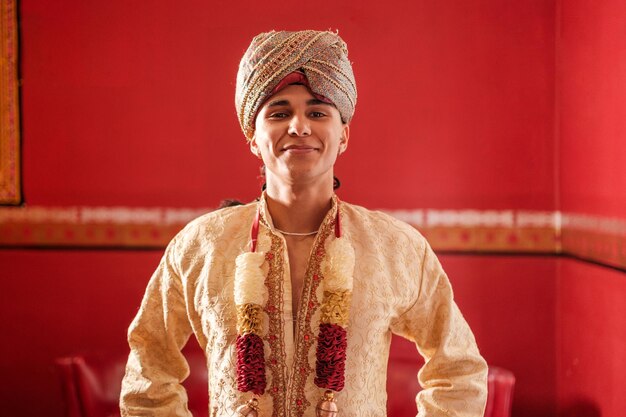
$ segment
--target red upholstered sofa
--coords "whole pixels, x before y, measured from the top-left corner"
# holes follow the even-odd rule
[[[494,417],[509,417],[511,413],[513,395],[513,391],[515,383],[515,378],[512,372],[499,367],[490,367],[488,377],[488,387],[489,393],[485,412],[485,416]]]
[[[112,417],[119,416],[118,401],[126,357],[122,355],[108,357],[92,355],[61,358],[56,363],[61,375],[68,417]],[[419,388],[416,376],[420,363],[415,358],[414,347],[413,352],[410,356],[401,350],[392,349],[390,358],[387,389],[388,393],[388,417],[416,417],[415,395]],[[190,377],[184,382],[189,398],[188,407],[195,417],[208,416],[207,371],[204,356],[199,350],[185,353],[191,370]],[[515,380],[511,372],[498,368],[489,368],[489,394],[485,417],[510,417],[512,394]]]
[[[55,362],[60,374],[66,408],[66,417],[120,417],[118,404],[121,388],[121,381],[125,371],[127,355],[115,355],[111,356],[99,355],[63,357]],[[208,416],[208,404],[207,369],[204,355],[199,349],[185,353],[191,371],[190,375],[183,383],[188,395],[188,407],[194,417]]]

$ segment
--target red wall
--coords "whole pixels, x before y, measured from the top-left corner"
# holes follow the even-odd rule
[[[21,4],[22,46],[22,100],[24,148],[24,190],[27,203],[51,205],[214,206],[224,197],[235,196],[248,200],[258,196],[258,162],[247,150],[234,111],[234,81],[239,60],[254,34],[272,29],[337,28],[349,45],[360,94],[349,149],[338,165],[344,199],[379,208],[510,208],[553,209],[554,11],[551,1],[504,2],[496,0],[441,2],[405,0],[384,4],[371,0],[353,3],[324,0],[311,7],[309,3],[284,4],[252,1],[221,3],[219,7],[204,1],[187,1],[184,7],[173,7],[171,2],[132,2],[114,0],[103,2],[22,0]]]
[[[623,1],[613,0],[594,3],[576,0],[560,1],[560,27],[558,39],[558,55],[560,71],[558,87],[560,104],[559,145],[560,165],[560,200],[563,211],[602,216],[626,218],[626,150],[623,133],[626,127],[626,57],[624,53],[626,34],[626,5]],[[564,260],[559,263],[557,283],[558,301],[557,305],[558,387],[559,415],[566,417],[622,416],[626,407],[626,398],[623,393],[626,382],[626,277],[624,273],[572,260]]]
[[[605,216],[626,217],[626,154],[624,139],[626,128],[626,56],[624,52],[626,35],[626,3],[619,0],[605,0],[600,4],[577,0],[567,0],[560,5],[561,25],[558,42],[560,74],[559,78],[560,124],[560,197],[562,210]]]
[[[452,283],[459,306],[475,334],[480,350],[490,365],[504,367],[512,371],[516,378],[513,412],[515,416],[544,417],[554,416],[556,409],[555,399],[556,395],[555,312],[556,288],[554,277],[556,272],[556,261],[553,257],[445,255],[439,257]]]
[[[83,352],[127,352],[126,330],[139,305],[147,280],[158,263],[161,253],[154,251],[133,251],[1,250],[2,280],[0,333],[4,336],[0,347],[0,401],[3,405],[2,415],[62,417],[63,413],[60,380],[53,363],[55,358]]]
[[[623,272],[611,271],[606,268],[574,260],[564,259],[559,262],[557,285],[557,358],[557,371],[559,417],[595,417],[622,416],[626,407],[626,399],[624,395],[626,360],[626,278]]]

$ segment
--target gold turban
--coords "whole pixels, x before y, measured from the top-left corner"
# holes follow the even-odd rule
[[[307,30],[298,32],[274,31],[260,34],[255,37],[241,60],[237,77],[235,102],[241,127],[249,141],[254,134],[256,114],[261,106],[284,77],[295,71],[301,71],[307,78],[309,87],[314,94],[323,96],[332,102],[338,110],[344,123],[349,122],[354,114],[357,96],[356,86],[346,44],[338,35],[332,32]]]

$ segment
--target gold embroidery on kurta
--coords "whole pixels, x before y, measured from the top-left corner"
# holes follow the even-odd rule
[[[268,275],[265,282],[268,289],[268,301],[265,310],[269,318],[268,332],[265,338],[270,347],[271,352],[267,358],[266,367],[270,370],[272,377],[271,382],[266,391],[273,397],[273,417],[282,417],[286,415],[285,404],[286,380],[285,360],[286,356],[284,339],[283,294],[284,257],[280,238],[271,233],[271,247],[266,256],[269,267]]]
[[[301,417],[311,404],[306,397],[305,392],[306,382],[309,376],[314,370],[309,361],[309,352],[317,339],[318,327],[312,328],[312,317],[320,305],[316,295],[317,289],[323,279],[321,264],[325,254],[325,241],[334,230],[336,210],[331,210],[324,220],[314,243],[312,251],[307,268],[303,290],[303,298],[300,305],[297,320],[295,354],[292,375],[291,389],[288,393],[288,403],[294,417]],[[333,208],[337,209],[337,201],[333,198]]]

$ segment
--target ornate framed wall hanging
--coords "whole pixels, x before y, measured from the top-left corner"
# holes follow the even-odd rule
[[[0,138],[0,205],[17,205],[22,202],[21,187],[20,150],[19,98],[18,61],[18,33],[16,0],[0,0]]]

